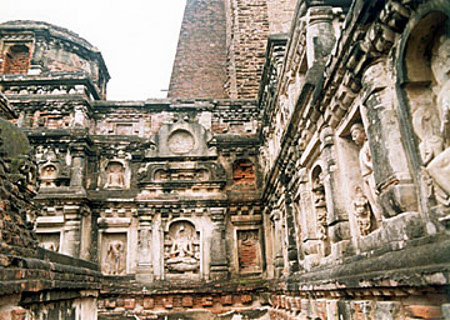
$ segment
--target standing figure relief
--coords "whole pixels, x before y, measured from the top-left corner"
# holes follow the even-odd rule
[[[377,202],[378,196],[375,179],[374,176],[373,165],[371,156],[369,143],[363,126],[361,123],[354,123],[350,129],[352,139],[359,148],[360,146],[359,157],[360,170],[363,182],[362,190],[365,196],[368,200],[372,211],[374,214],[377,221],[381,221],[381,211]]]

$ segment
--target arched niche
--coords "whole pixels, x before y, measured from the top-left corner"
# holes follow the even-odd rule
[[[164,236],[164,272],[167,279],[196,279],[200,278],[203,270],[202,265],[202,253],[201,236],[200,232],[191,221],[184,219],[178,219],[171,222],[166,228]]]
[[[9,47],[6,52],[4,62],[3,73],[8,74],[26,74],[30,66],[30,51],[29,47],[23,44],[16,44]]]
[[[327,256],[331,254],[330,241],[328,231],[328,224],[327,220],[328,216],[327,201],[326,189],[325,184],[325,179],[323,167],[319,160],[317,163],[313,165],[310,176],[311,184],[313,209],[314,209],[316,225],[316,235],[317,239],[321,241],[321,252],[322,256]]]
[[[402,37],[399,51],[397,69],[399,79],[397,89],[399,93],[400,101],[399,113],[404,125],[402,129],[405,136],[410,138],[404,139],[410,153],[410,160],[416,174],[416,179],[421,185],[422,198],[427,200],[429,205],[441,204],[447,207],[450,203],[450,166],[448,162],[450,154],[450,4],[445,5],[438,1],[430,1],[418,9],[417,14],[413,16]]]
[[[61,172],[59,165],[55,163],[47,163],[43,165],[42,165],[39,171],[39,175],[40,185],[42,187],[56,187],[56,181],[60,175],[60,170]]]

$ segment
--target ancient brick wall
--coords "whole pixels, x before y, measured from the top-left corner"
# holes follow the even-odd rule
[[[270,23],[269,28],[270,34],[288,33],[290,29],[293,16],[297,0],[267,0],[268,18]]]
[[[228,19],[228,48],[227,71],[227,78],[226,89],[229,96],[234,99],[254,99],[257,94],[264,61],[266,41],[269,34],[269,25],[267,9],[267,2],[264,0],[230,0],[228,7],[229,12]]]
[[[10,48],[6,54],[4,59],[3,66],[3,73],[8,74],[26,74],[29,68],[30,64],[30,52],[28,47],[23,45],[15,45]]]
[[[171,78],[168,96],[172,98],[214,98],[218,99],[228,97],[224,90],[225,74],[226,52],[225,42],[226,30],[225,8],[223,0],[188,0],[186,6],[180,34],[179,41]]]

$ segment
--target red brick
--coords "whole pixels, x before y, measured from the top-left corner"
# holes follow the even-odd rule
[[[194,298],[191,296],[184,296],[182,299],[182,306],[185,307],[192,307],[194,304]]]
[[[405,311],[406,315],[407,316],[420,319],[436,319],[441,318],[443,317],[442,313],[441,308],[436,306],[418,305],[411,305],[413,306],[409,306],[405,307]]]
[[[144,309],[153,309],[154,307],[154,299],[149,297],[145,297],[143,301],[143,305]]]
[[[134,309],[136,304],[136,303],[135,299],[125,299],[124,304],[125,309]]]

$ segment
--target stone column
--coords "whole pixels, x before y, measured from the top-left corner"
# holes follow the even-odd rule
[[[92,214],[88,207],[82,206],[79,211],[80,215],[81,228],[80,233],[80,259],[90,260],[92,259],[91,255],[92,251]]]
[[[326,127],[321,130],[320,136],[321,144],[321,157],[324,163],[324,183],[326,199],[328,235],[330,237],[331,247],[331,253],[337,259],[350,243],[350,228],[348,216],[346,212],[344,204],[339,200],[343,197],[340,197],[339,189],[340,181],[338,181],[337,168],[335,157],[334,136],[333,130],[329,127]]]
[[[70,186],[76,188],[84,189],[85,173],[86,161],[86,157],[83,146],[76,146],[71,150],[72,158],[72,170],[71,177]]]
[[[295,222],[292,205],[292,200],[289,192],[287,192],[285,198],[285,204],[286,212],[285,217],[286,231],[287,243],[288,247],[287,248],[288,252],[289,274],[290,274],[299,270],[298,252],[297,247],[295,234],[296,234]]]
[[[274,226],[275,234],[274,240],[275,246],[275,256],[274,261],[275,273],[275,277],[278,278],[280,277],[282,273],[284,268],[283,249],[282,242],[283,240],[281,226],[281,212],[278,210],[274,210],[271,215],[271,220]]]
[[[64,228],[64,241],[61,242],[63,246],[61,252],[62,253],[78,258],[80,254],[80,244],[81,232],[80,228],[81,224],[80,217],[81,216],[79,211],[80,207],[77,205],[65,205],[64,208],[65,223]]]
[[[363,87],[365,92],[363,102],[362,115],[367,132],[374,171],[374,176],[380,201],[385,217],[391,217],[406,211],[418,211],[416,192],[409,169],[405,150],[402,141],[399,121],[394,106],[394,100],[395,94],[386,61],[381,59],[365,70],[363,77]]]
[[[152,236],[152,217],[151,213],[146,210],[145,211],[139,210],[139,219],[138,236],[137,261],[136,276],[136,280],[142,282],[152,282],[154,279],[153,265],[152,258],[153,257],[152,250],[157,250],[157,248],[153,246],[151,242]]]
[[[307,170],[304,168],[300,169],[298,174],[299,178],[299,205],[300,213],[299,222],[303,229],[302,247],[305,261],[304,266],[306,270],[319,263],[320,258],[318,249],[319,243],[315,236],[315,224],[314,222],[315,218],[312,209],[311,191],[308,183],[309,179]]]
[[[210,265],[210,276],[212,280],[220,280],[227,279],[229,274],[226,248],[225,235],[225,226],[224,222],[225,218],[225,209],[220,208],[216,209],[212,208],[211,211],[211,219],[213,223],[213,228],[212,233],[211,240]]]
[[[317,61],[328,55],[331,51],[335,42],[335,39],[332,22],[333,18],[333,11],[331,6],[316,6],[308,9],[307,15],[307,21],[306,42],[308,67],[311,67]]]

